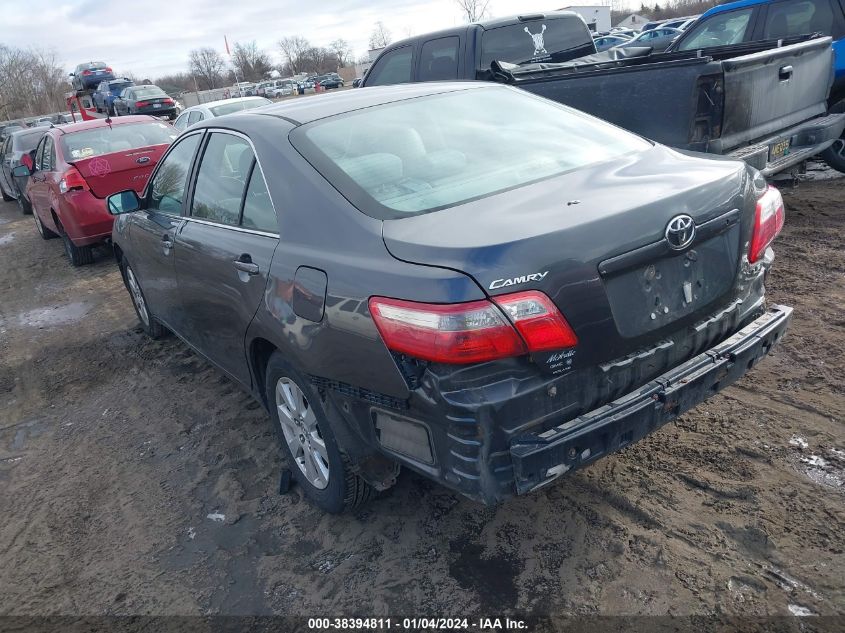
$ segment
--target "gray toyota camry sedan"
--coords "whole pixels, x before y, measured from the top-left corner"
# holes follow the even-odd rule
[[[115,255],[142,326],[153,338],[172,331],[265,404],[293,475],[311,501],[330,513],[353,507],[392,485],[403,465],[470,497],[488,504],[529,492],[638,440],[738,379],[769,351],[787,329],[792,308],[764,303],[764,281],[774,258],[770,246],[785,221],[781,195],[744,163],[678,153],[572,109],[511,88],[492,84],[425,83],[318,96],[208,121],[179,136],[159,163],[141,197],[130,190],[110,197]]]

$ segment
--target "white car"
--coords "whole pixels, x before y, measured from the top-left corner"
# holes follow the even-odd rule
[[[222,116],[256,108],[274,103],[263,97],[238,97],[214,101],[186,108],[179,116],[173,124],[180,132],[185,130],[197,123],[206,119]]]

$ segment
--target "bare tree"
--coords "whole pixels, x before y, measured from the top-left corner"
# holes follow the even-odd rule
[[[349,63],[351,55],[351,48],[348,42],[341,38],[335,40],[330,43],[328,49],[335,55],[337,62],[337,66],[341,68],[346,66]]]
[[[232,63],[240,75],[241,80],[250,81],[258,81],[264,78],[269,74],[273,67],[268,55],[263,51],[259,49],[255,40],[245,44],[235,43],[232,53]]]
[[[382,21],[377,21],[369,39],[369,46],[371,50],[383,48],[390,44],[392,40],[391,32],[385,26]]]
[[[289,74],[294,75],[304,71],[303,56],[312,47],[308,40],[300,36],[296,35],[283,37],[278,43],[279,48],[286,63]]]
[[[51,50],[11,48],[0,44],[0,112],[4,118],[15,118],[53,113],[66,110],[65,95],[70,89],[65,72],[58,64],[56,53]]]
[[[192,50],[189,56],[189,69],[196,79],[200,87],[206,89],[215,89],[222,81],[222,76],[225,66],[223,58],[215,49],[208,47]]]
[[[475,22],[487,16],[490,0],[454,0],[463,12],[467,22]]]

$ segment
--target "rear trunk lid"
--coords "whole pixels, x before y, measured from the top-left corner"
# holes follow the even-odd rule
[[[104,198],[114,193],[128,189],[133,189],[140,194],[145,186],[153,169],[167,148],[167,144],[135,148],[87,158],[69,161],[81,174],[87,182],[93,194],[100,198]]]
[[[384,222],[383,235],[388,251],[399,260],[459,270],[473,277],[490,296],[534,289],[547,293],[579,335],[579,350],[585,349],[594,362],[613,358],[708,314],[733,299],[740,259],[740,245],[753,220],[742,195],[746,169],[742,163],[718,159],[702,160],[658,145],[647,151],[433,213]],[[698,234],[690,247],[679,251],[668,249],[665,235],[670,221],[685,214],[694,220]]]

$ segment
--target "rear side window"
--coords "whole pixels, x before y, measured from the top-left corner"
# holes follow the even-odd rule
[[[91,158],[100,155],[154,145],[169,144],[178,135],[170,126],[159,122],[152,121],[140,123],[106,126],[66,134],[61,137],[63,149],[63,154],[67,160]]]
[[[691,27],[690,33],[681,43],[678,49],[682,51],[737,44],[745,41],[754,8],[747,8],[714,15],[700,23]]]
[[[764,39],[778,39],[819,32],[829,35],[832,33],[833,19],[833,14],[828,0],[788,0],[784,2],[773,3],[769,6],[763,34]]]
[[[270,198],[262,172],[259,165],[255,163],[246,192],[246,196],[244,200],[242,220],[241,225],[245,228],[275,233],[279,231],[275,211]]]
[[[454,80],[458,78],[458,53],[459,37],[448,37],[425,42],[421,48],[419,74],[420,81]]]
[[[544,62],[563,62],[595,52],[591,34],[579,17],[563,17],[550,20],[535,20],[492,29],[484,32],[482,39],[481,69],[486,71],[494,60],[517,64]]]
[[[238,226],[241,203],[254,157],[251,147],[245,139],[235,135],[215,132],[211,134],[202,156],[196,181],[191,211],[193,217],[234,226]]]
[[[411,46],[407,46],[389,52],[381,57],[372,68],[368,76],[366,83],[367,86],[389,85],[410,82],[412,78],[412,58],[413,50]]]

